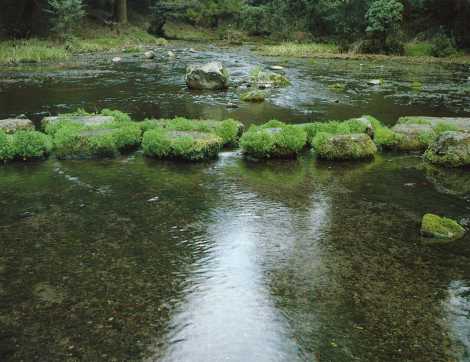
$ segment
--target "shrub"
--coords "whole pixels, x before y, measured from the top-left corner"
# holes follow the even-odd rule
[[[18,131],[12,135],[11,145],[13,154],[13,158],[18,159],[25,160],[41,158],[46,157],[50,152],[52,148],[52,143],[50,137],[40,132],[27,130],[29,131]]]
[[[270,16],[269,12],[268,7],[264,6],[255,6],[245,5],[242,9],[240,16],[241,28],[245,31],[250,35],[256,36],[265,35],[269,34],[270,30]]]
[[[432,56],[437,57],[445,57],[453,55],[457,53],[455,46],[455,41],[451,38],[443,33],[441,33],[432,39],[431,45],[431,49],[430,51]]]
[[[295,157],[305,147],[307,139],[307,135],[303,128],[291,125],[285,125],[284,123],[273,120],[262,126],[251,126],[249,130],[240,138],[240,145],[244,154],[258,158],[272,158]]]
[[[72,35],[72,33],[80,23],[81,20],[85,15],[84,5],[82,0],[48,0],[49,9],[48,12],[52,14],[52,31],[60,38],[64,40]]]
[[[216,158],[222,146],[222,139],[215,135],[208,133],[189,131],[173,131],[162,128],[155,128],[144,133],[142,144],[144,154],[151,157],[179,159],[193,161],[198,161]]]

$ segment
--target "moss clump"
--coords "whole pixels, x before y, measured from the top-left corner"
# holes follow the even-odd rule
[[[307,135],[303,128],[285,124],[281,122],[273,120],[262,126],[251,126],[249,130],[240,138],[240,145],[244,154],[256,158],[285,158],[296,157],[300,151],[304,148],[307,142]]]
[[[374,156],[377,151],[377,147],[369,136],[363,133],[357,134],[347,134],[333,135],[325,133],[320,133],[313,139],[313,146],[316,153],[319,158],[330,160],[355,160],[371,158]]]
[[[240,97],[241,100],[247,102],[260,103],[265,101],[266,96],[264,92],[257,90],[252,90],[254,91],[249,91],[245,93],[243,93]]]
[[[224,146],[236,146],[243,131],[244,127],[241,123],[232,119],[222,120],[224,121],[202,120],[192,120],[180,117],[172,119],[152,120],[147,120],[139,123],[141,129],[145,132],[152,129],[161,128],[178,131],[193,131],[209,133],[213,133],[222,138]]]
[[[313,123],[301,124],[300,126],[306,131],[308,144],[312,145],[313,141],[317,134],[321,133],[336,134],[368,133],[372,136],[379,122],[372,117],[368,116],[365,116],[360,118],[343,121],[314,122]],[[378,123],[374,124],[373,120],[374,120]]]
[[[28,130],[22,130],[10,135],[5,134],[3,131],[0,131],[0,160],[4,161],[15,160],[28,160],[44,158],[51,152],[52,144],[50,137],[40,132]]]
[[[215,134],[193,131],[180,131],[170,130],[163,128],[155,128],[144,133],[142,144],[143,149],[146,156],[164,159],[164,158],[185,160],[192,161],[201,161],[216,158],[223,144],[223,140]]]
[[[424,124],[398,124],[391,129],[397,136],[397,142],[394,146],[394,148],[400,151],[424,151],[429,145],[437,136],[436,132],[433,129],[430,125]]]
[[[424,154],[424,158],[428,161],[439,166],[450,167],[459,167],[470,166],[470,134],[461,132],[449,131],[443,133],[432,143]]]
[[[284,87],[290,85],[288,78],[281,74],[270,71],[264,71],[259,65],[250,71],[251,84],[252,83],[258,86]]]
[[[425,237],[450,241],[459,239],[463,237],[465,233],[465,229],[455,221],[451,219],[443,217],[438,216],[433,214],[425,214],[422,220],[421,231],[421,235]]]
[[[56,156],[61,159],[76,159],[91,158],[114,157],[121,152],[138,147],[141,141],[141,131],[138,125],[130,122],[120,124],[118,123],[96,127],[85,126],[70,122],[62,122],[60,128],[55,131],[53,139]]]

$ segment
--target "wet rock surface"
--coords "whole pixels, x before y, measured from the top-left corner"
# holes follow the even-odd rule
[[[6,119],[0,120],[0,130],[2,130],[6,133],[13,133],[19,130],[30,130],[34,129],[34,125],[31,120],[27,119],[23,119],[9,118],[11,119]]]
[[[425,154],[425,158],[431,163],[447,167],[463,167],[470,166],[470,133],[457,132],[452,131],[442,133],[431,145]]]
[[[55,123],[61,120],[61,119],[65,119],[81,125],[88,126],[95,126],[107,124],[113,122],[114,118],[110,116],[102,116],[98,115],[86,116],[78,116],[72,115],[70,116],[65,116],[61,117],[57,116],[43,118],[42,123],[43,128],[50,123]]]
[[[221,62],[212,62],[202,65],[192,65],[188,66],[186,73],[186,83],[190,89],[207,90],[219,90],[228,88],[229,82],[229,75],[226,69]]]

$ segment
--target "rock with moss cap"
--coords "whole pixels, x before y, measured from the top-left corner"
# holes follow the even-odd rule
[[[229,74],[227,70],[221,62],[210,62],[212,63],[192,65],[188,66],[186,73],[186,83],[189,89],[206,90],[219,90],[228,88],[229,82]]]
[[[431,241],[442,241],[440,242],[452,241],[460,239],[464,236],[465,230],[460,224],[455,221],[451,219],[432,214],[425,214],[423,217],[421,227],[421,235]]]
[[[470,166],[470,133],[466,133],[453,131],[449,131],[441,134],[429,147],[424,156],[426,160],[434,164],[446,167],[461,167]]]
[[[391,129],[398,136],[396,139],[397,141],[394,147],[398,150],[403,151],[424,151],[429,145],[436,136],[433,129],[431,125],[423,124],[397,124]]]
[[[459,131],[465,131],[470,132],[470,118],[458,117],[439,117],[417,116],[407,116],[399,118],[399,123],[404,124],[426,124],[431,126],[434,128],[442,126],[447,126]]]
[[[367,134],[346,134],[332,135],[323,133],[319,133],[313,140],[313,147],[318,157],[322,159],[333,160],[351,160],[370,159],[376,154],[377,148],[375,144]]]
[[[242,101],[255,103],[259,103],[264,102],[266,96],[265,93],[259,90],[252,90],[254,91],[249,91],[245,93],[242,94],[240,98]]]

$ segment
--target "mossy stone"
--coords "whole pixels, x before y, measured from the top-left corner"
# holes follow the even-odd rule
[[[461,167],[470,166],[470,133],[450,131],[441,134],[429,147],[424,156],[427,161],[440,166],[449,167]]]
[[[258,90],[254,90],[242,94],[240,98],[241,98],[242,101],[248,102],[259,103],[264,102],[266,96],[264,92]]]
[[[323,133],[319,133],[313,141],[314,150],[319,158],[330,160],[356,160],[372,158],[377,153],[377,147],[372,140],[367,134],[349,134],[331,135]]]
[[[427,124],[397,124],[390,130],[397,135],[396,142],[394,148],[400,151],[424,151],[435,138],[436,136],[432,126]]]
[[[425,237],[445,241],[451,241],[459,239],[463,237],[465,233],[465,229],[459,224],[455,221],[451,219],[432,214],[425,214],[423,217],[421,227],[421,235]]]

